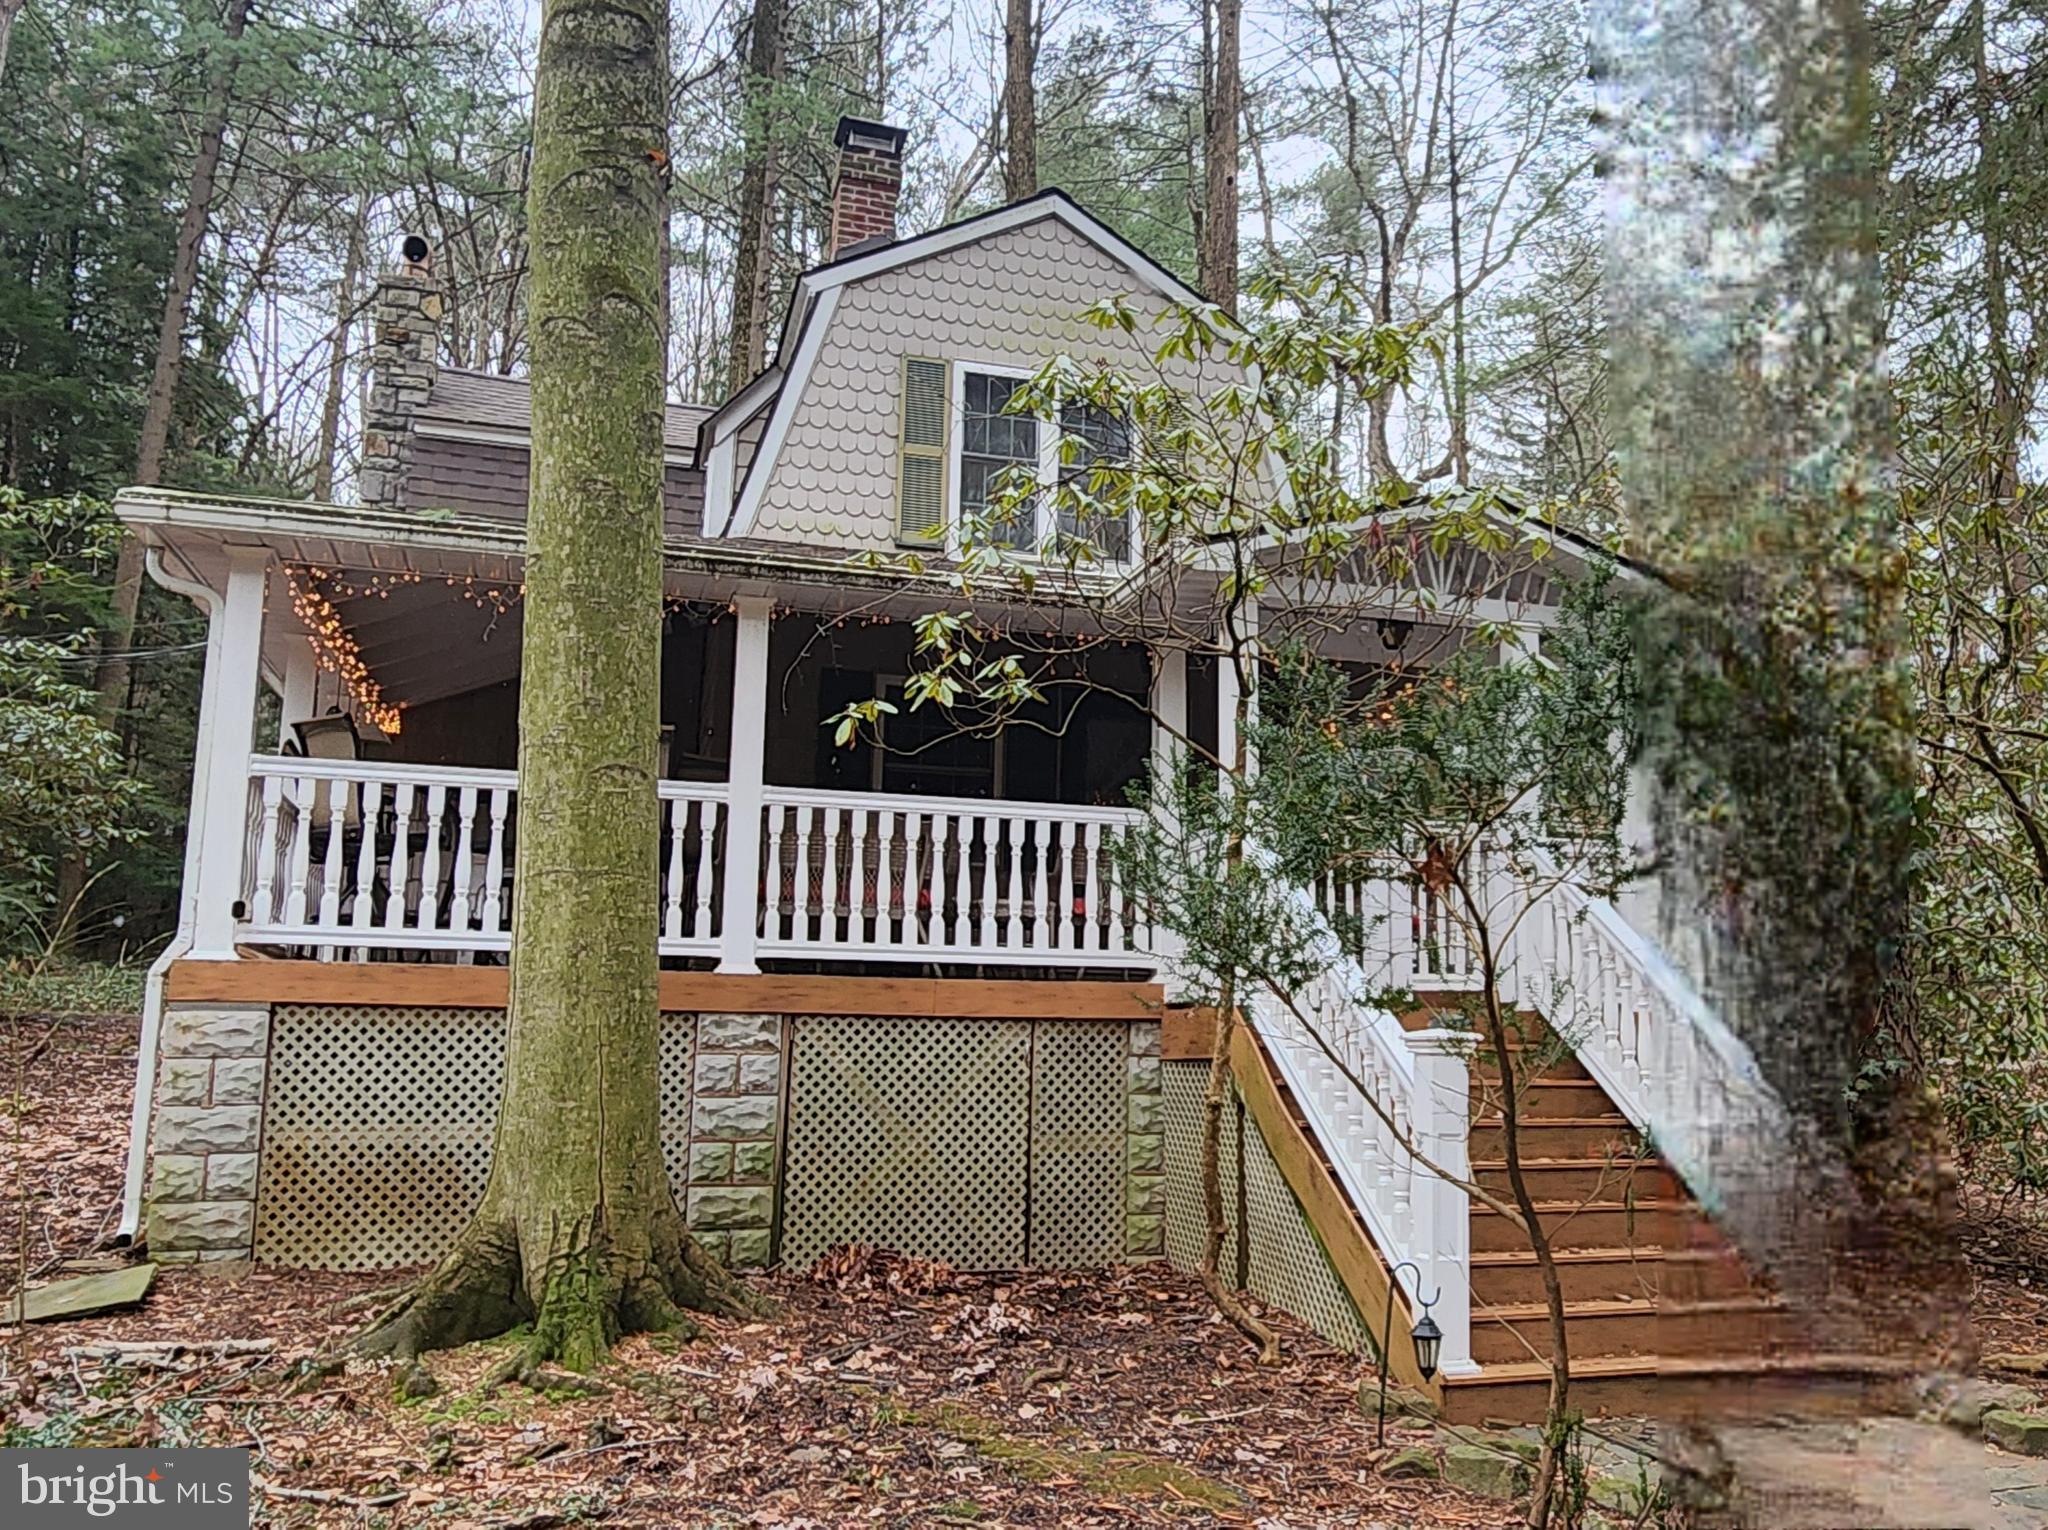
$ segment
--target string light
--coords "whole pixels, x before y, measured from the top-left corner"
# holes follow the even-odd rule
[[[350,699],[354,714],[377,727],[388,736],[398,736],[402,726],[403,703],[385,702],[380,686],[361,657],[360,645],[342,621],[340,613],[319,582],[325,576],[322,570],[285,565],[284,572],[292,608],[305,630],[318,667],[338,678]],[[399,583],[418,583],[418,576],[386,576]],[[359,595],[367,592],[347,585]]]

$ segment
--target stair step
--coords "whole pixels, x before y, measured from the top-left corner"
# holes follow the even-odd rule
[[[1518,1082],[1516,1100],[1518,1121],[1524,1125],[1555,1120],[1618,1119],[1611,1100],[1599,1083],[1589,1080],[1542,1078]],[[1473,1110],[1498,1121],[1500,1116],[1501,1092],[1497,1082],[1478,1080],[1472,1092]]]
[[[1576,1056],[1567,1053],[1547,1061],[1538,1077],[1544,1080],[1589,1083],[1593,1081],[1590,1074]],[[1472,1053],[1469,1062],[1474,1076],[1491,1084],[1500,1078],[1500,1070],[1490,1047],[1482,1045]],[[1525,1078],[1527,1069],[1535,1065],[1529,1058],[1530,1048],[1511,1046],[1509,1050],[1518,1081]]]
[[[1520,1152],[1525,1159],[1597,1158],[1611,1154],[1633,1154],[1637,1135],[1624,1117],[1616,1113],[1581,1117],[1560,1117],[1518,1122]],[[1473,1158],[1496,1161],[1505,1157],[1503,1126],[1498,1115],[1475,1120],[1470,1131],[1469,1152]]]
[[[1623,1155],[1566,1159],[1532,1159],[1525,1154],[1522,1163],[1524,1177],[1537,1201],[1569,1200],[1575,1203],[1591,1198],[1613,1201],[1629,1196],[1637,1200],[1681,1197],[1677,1177],[1661,1161]],[[1510,1184],[1504,1159],[1472,1162],[1473,1179],[1490,1190],[1505,1192]]]
[[[1567,1342],[1575,1369],[1579,1360],[1642,1356],[1762,1355],[1785,1338],[1788,1329],[1782,1309],[1766,1298],[1740,1297],[1679,1307],[1665,1300],[1612,1300],[1576,1303],[1566,1306]],[[1547,1360],[1550,1350],[1549,1312],[1545,1303],[1533,1302],[1474,1309],[1472,1316],[1473,1358],[1483,1365]]]
[[[1653,1298],[1658,1294],[1663,1253],[1660,1249],[1615,1247],[1602,1249],[1560,1249],[1553,1255],[1566,1302]],[[1525,1249],[1474,1252],[1470,1258],[1473,1303],[1490,1307],[1546,1300],[1543,1279],[1533,1251]]]
[[[1663,1248],[1678,1231],[1676,1218],[1689,1207],[1684,1201],[1656,1200],[1586,1202],[1573,1200],[1538,1202],[1535,1208],[1553,1249],[1610,1248]],[[1506,1216],[1482,1204],[1471,1205],[1471,1248],[1475,1253],[1526,1249],[1530,1246],[1524,1231]]]
[[[1695,1358],[1632,1356],[1572,1362],[1572,1406],[1590,1416],[1611,1415],[1766,1417],[1783,1414],[1848,1416],[1877,1410],[1878,1401],[1912,1366],[1883,1357],[1789,1352],[1781,1355]],[[1491,1419],[1538,1421],[1543,1415],[1550,1375],[1547,1362],[1527,1361],[1486,1366],[1472,1376],[1444,1377],[1443,1421],[1452,1424],[1479,1424]]]
[[[1724,1297],[1736,1292],[1762,1289],[1735,1250],[1714,1234],[1718,1247],[1670,1247],[1666,1250],[1659,1290],[1665,1299],[1678,1303],[1704,1302]],[[1714,1233],[1707,1223],[1707,1232]]]

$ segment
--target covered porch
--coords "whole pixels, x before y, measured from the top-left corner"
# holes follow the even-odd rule
[[[1143,818],[1130,793],[1167,744],[1150,719],[1152,697],[1213,739],[1214,691],[1190,704],[1187,655],[1116,644],[1086,653],[1032,714],[1003,729],[961,734],[929,708],[890,715],[881,742],[836,747],[827,720],[852,700],[902,697],[915,616],[944,604],[944,590],[909,591],[899,576],[670,550],[662,647],[658,899],[648,918],[664,966],[724,971],[1151,978],[1162,964],[1146,909],[1123,880],[1119,850]],[[390,526],[327,519],[324,506],[241,506],[235,527],[208,525],[199,505],[166,496],[123,510],[146,539],[153,575],[210,611],[212,628],[186,880],[189,957],[495,964],[507,959],[519,862],[517,736],[521,611],[517,529],[393,514]],[[1035,631],[1073,616],[1037,610]]]

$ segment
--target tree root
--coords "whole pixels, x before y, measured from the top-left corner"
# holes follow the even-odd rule
[[[772,1309],[697,1246],[673,1209],[654,1217],[649,1248],[633,1254],[614,1246],[600,1223],[582,1223],[565,1237],[547,1236],[547,1268],[534,1279],[518,1228],[510,1219],[480,1216],[434,1268],[345,1347],[345,1353],[411,1365],[422,1352],[489,1339],[530,1324],[530,1331],[484,1377],[486,1388],[514,1381],[541,1389],[598,1390],[564,1374],[593,1371],[623,1333],[667,1332],[693,1339],[700,1331],[691,1311],[741,1319],[765,1316]]]

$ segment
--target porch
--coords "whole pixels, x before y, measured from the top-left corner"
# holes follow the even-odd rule
[[[662,958],[744,972],[760,961],[931,963],[1149,973],[1156,967],[1147,912],[1121,876],[1118,854],[1142,815],[1135,809],[665,780],[657,783],[661,829],[659,900],[650,920]],[[517,856],[518,786],[516,772],[257,754],[248,759],[249,812],[235,908],[235,944],[271,955],[332,959],[501,960],[508,947]]]

